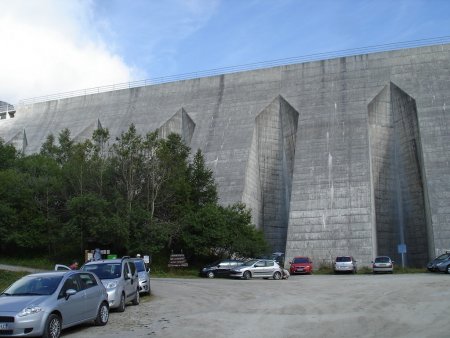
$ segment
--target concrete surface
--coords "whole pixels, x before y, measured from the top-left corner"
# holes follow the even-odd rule
[[[327,262],[339,255],[352,255],[363,265],[368,265],[375,255],[391,255],[395,261],[401,261],[396,246],[401,243],[407,245],[406,262],[410,265],[420,266],[450,247],[450,116],[447,110],[450,102],[450,43],[431,46],[337,58],[133,88],[18,106],[14,118],[0,120],[0,137],[27,154],[38,152],[49,133],[58,134],[63,128],[69,128],[74,139],[78,142],[90,137],[100,125],[109,129],[112,141],[133,122],[141,134],[158,130],[164,135],[172,131],[179,132],[193,151],[202,150],[207,164],[214,172],[221,204],[225,205],[242,201],[252,208],[255,226],[264,230],[273,250],[285,252],[287,261],[298,255],[308,255],[316,262]]]
[[[449,337],[450,325],[448,318],[450,311],[450,275],[425,273],[405,275],[350,275],[292,276],[287,280],[276,281],[272,280],[184,279],[152,279],[152,296],[143,298],[139,306],[128,305],[124,313],[112,313],[109,322],[105,327],[81,326],[64,332],[63,337],[71,338],[130,337],[193,337],[197,338],[216,337],[402,337]]]

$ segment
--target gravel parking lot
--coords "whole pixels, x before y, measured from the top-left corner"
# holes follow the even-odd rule
[[[124,313],[111,313],[109,324],[104,327],[82,326],[64,331],[63,337],[77,338],[92,337],[247,337],[450,337],[450,275],[425,273],[404,275],[332,275],[292,276],[287,280],[249,280],[209,279],[152,279],[153,296],[143,298],[139,306],[129,305]]]

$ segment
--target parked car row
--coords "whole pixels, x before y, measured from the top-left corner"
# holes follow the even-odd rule
[[[25,276],[15,282],[0,295],[0,336],[39,336],[55,338],[59,337],[63,329],[86,322],[93,321],[97,325],[107,325],[110,309],[115,309],[119,312],[125,311],[125,306],[129,302],[137,306],[140,302],[140,293],[150,293],[150,275],[142,259],[126,257],[119,259],[108,259],[89,262],[82,266],[80,270],[72,270],[68,267],[63,265],[55,265],[55,271],[38,273]]]
[[[271,259],[235,260],[231,259],[219,260],[202,268],[200,272],[200,276],[211,278],[220,277],[227,277],[248,279],[257,277],[279,279],[287,275],[304,274],[313,274],[313,262],[308,256],[296,256],[289,263],[289,271],[286,271],[275,259]],[[351,256],[338,256],[333,263],[333,269],[335,273],[343,273],[343,272],[356,274],[358,270],[357,261]],[[393,273],[394,263],[388,256],[377,256],[372,263],[372,267],[373,273]]]
[[[211,278],[220,277],[225,277],[249,279],[254,278],[272,278],[278,280],[287,276],[283,269],[274,259],[252,259],[250,260],[220,260],[206,266],[200,271],[200,276]]]

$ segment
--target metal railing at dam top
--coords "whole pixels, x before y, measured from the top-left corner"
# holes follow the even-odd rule
[[[20,101],[16,106],[27,105],[35,103],[86,95],[145,86],[192,79],[219,75],[259,69],[300,63],[324,60],[329,59],[364,54],[397,50],[401,49],[444,44],[450,43],[450,36],[443,36],[434,38],[413,40],[411,41],[392,43],[328,52],[318,53],[300,56],[273,60],[213,69],[180,74],[124,83],[110,85],[79,90],[25,99]]]

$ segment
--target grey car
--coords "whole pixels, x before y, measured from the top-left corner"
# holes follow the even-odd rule
[[[441,255],[436,258],[430,262],[428,263],[427,268],[429,271],[438,272],[443,272],[450,273],[450,252]]]
[[[127,303],[131,301],[134,305],[138,305],[140,302],[138,273],[134,262],[127,256],[120,259],[108,259],[89,262],[82,266],[81,270],[91,272],[97,275],[107,290],[110,309],[117,309],[118,312],[123,312]]]
[[[394,265],[394,261],[392,261],[390,257],[386,256],[377,256],[373,262],[372,263],[373,274],[380,272],[390,273],[392,274],[393,273]]]
[[[59,271],[55,272],[47,272],[28,275],[18,280],[5,290],[0,296],[0,336],[16,337],[17,336],[24,337],[39,336],[55,338],[60,336],[61,330],[84,322],[93,321],[100,326],[107,324],[109,317],[109,309],[107,292],[99,279],[93,273],[77,271]]]
[[[357,272],[357,263],[355,259],[351,256],[339,256],[335,258],[334,267],[334,271],[335,273],[346,272],[350,272],[356,274]]]
[[[146,264],[142,258],[131,258],[135,265],[138,273],[139,283],[139,292],[147,294],[151,294],[150,273],[151,272],[150,268],[147,268]]]
[[[276,280],[281,279],[282,275],[282,270],[278,264],[274,260],[262,259],[257,259],[248,261],[237,267],[230,270],[230,277],[247,279],[254,278],[272,278]]]

